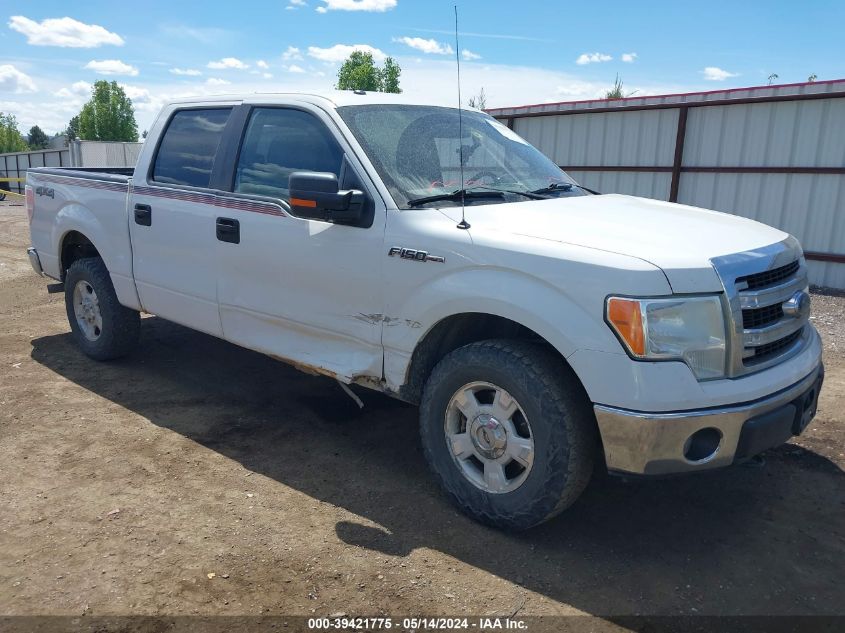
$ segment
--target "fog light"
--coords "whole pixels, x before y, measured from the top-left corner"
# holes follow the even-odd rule
[[[684,450],[684,457],[691,462],[700,462],[707,461],[715,455],[719,448],[723,434],[716,428],[708,427],[697,431],[690,436],[685,443]]]

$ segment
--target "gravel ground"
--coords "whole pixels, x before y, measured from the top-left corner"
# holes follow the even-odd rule
[[[598,477],[575,506],[548,524],[516,537],[479,526],[451,509],[428,475],[418,440],[415,409],[376,394],[360,392],[367,406],[361,413],[331,380],[305,375],[265,357],[153,317],[142,320],[142,346],[126,360],[102,364],[81,356],[70,339],[61,296],[46,294],[45,281],[33,275],[25,256],[28,234],[24,209],[0,205],[0,573],[0,615],[48,614],[81,617],[117,615],[327,615],[332,614],[599,615],[608,623],[627,615],[845,615],[845,476],[845,331],[845,297],[814,293],[814,321],[824,339],[827,376],[818,416],[803,436],[765,455],[765,463],[696,476],[645,481]]]

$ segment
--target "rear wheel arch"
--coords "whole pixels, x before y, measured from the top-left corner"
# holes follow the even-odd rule
[[[103,259],[99,251],[94,244],[87,236],[80,232],[75,230],[69,230],[62,238],[60,243],[59,254],[61,279],[64,281],[68,270],[74,262],[80,259],[96,257]]]

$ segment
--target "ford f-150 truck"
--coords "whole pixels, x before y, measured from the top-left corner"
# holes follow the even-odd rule
[[[28,255],[35,270],[58,281],[50,290],[63,291],[72,334],[83,352],[100,361],[126,355],[140,338],[140,312],[151,313],[348,384],[359,384],[419,405],[422,448],[434,474],[453,501],[478,520],[509,529],[529,528],[572,505],[597,467],[632,475],[660,475],[701,471],[735,464],[801,433],[815,413],[823,372],[819,336],[809,321],[810,302],[805,261],[797,239],[772,227],[728,214],[624,195],[594,195],[506,126],[482,112],[421,104],[400,96],[351,92],[323,95],[287,94],[186,100],[166,105],[151,130],[134,170],[29,169],[26,189],[32,244]]]

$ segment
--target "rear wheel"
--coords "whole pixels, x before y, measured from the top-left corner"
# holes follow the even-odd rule
[[[80,258],[72,263],[65,276],[65,299],[67,315],[75,340],[85,354],[97,360],[109,360],[123,356],[130,352],[137,343],[140,331],[140,316],[138,312],[122,306],[117,299],[109,273],[101,258]]]
[[[525,529],[549,519],[571,505],[589,482],[596,448],[595,422],[586,395],[571,370],[540,345],[519,341],[491,340],[471,344],[451,352],[435,368],[425,386],[420,413],[422,443],[428,462],[445,491],[462,510],[484,523],[508,529]]]

